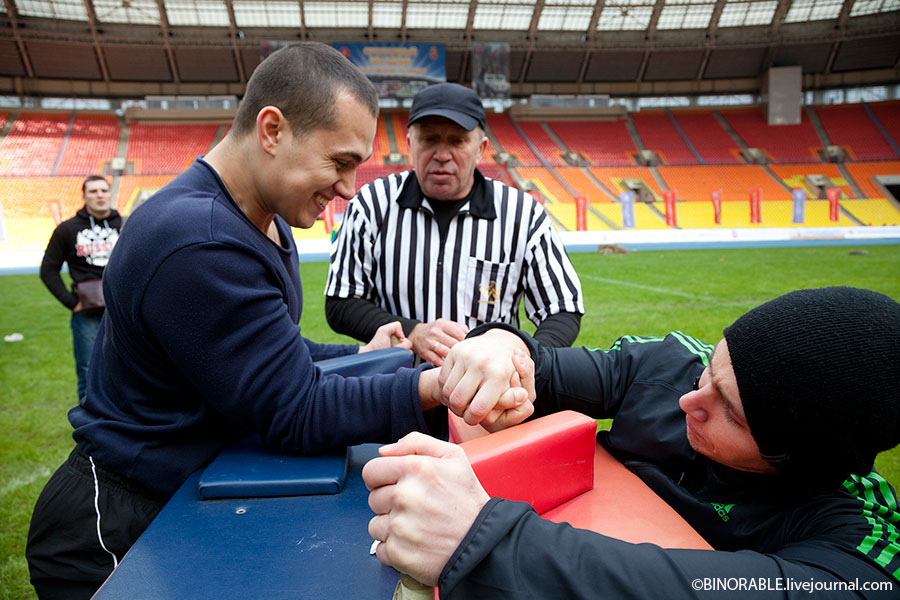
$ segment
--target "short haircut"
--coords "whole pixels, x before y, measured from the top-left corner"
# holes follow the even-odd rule
[[[336,118],[335,98],[342,93],[347,93],[368,109],[374,117],[378,115],[378,97],[374,85],[345,56],[332,47],[317,42],[304,42],[289,45],[280,49],[261,62],[248,81],[246,91],[235,116],[232,126],[234,136],[241,137],[254,130],[259,111],[266,106],[275,106],[285,115],[294,135],[319,129],[334,129]]]
[[[103,181],[109,185],[109,183],[105,177],[98,175],[91,175],[86,177],[82,184],[82,194],[86,193],[86,187],[87,183],[94,181]]]

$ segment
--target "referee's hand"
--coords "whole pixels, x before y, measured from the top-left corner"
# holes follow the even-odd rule
[[[468,425],[480,424],[489,431],[495,431],[521,422],[533,413],[533,402],[535,398],[534,364],[524,343],[518,336],[501,329],[494,329],[459,343],[449,354],[439,376],[439,382],[442,387],[442,401],[455,414],[462,417]]]
[[[412,349],[412,345],[409,339],[404,335],[402,327],[399,321],[396,321],[382,325],[378,328],[369,343],[360,347],[358,352],[363,353],[374,350],[384,349],[394,347],[400,347],[406,349]]]
[[[464,339],[468,332],[468,328],[465,325],[441,318],[429,323],[418,323],[409,334],[409,339],[412,343],[412,351],[423,360],[438,366],[442,366],[447,355],[452,347],[458,342]]]

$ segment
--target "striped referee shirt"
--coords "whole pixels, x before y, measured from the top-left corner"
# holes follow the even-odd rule
[[[357,298],[369,301],[392,314],[428,323],[442,317],[471,327],[494,320],[518,326],[518,304],[524,295],[527,317],[538,326],[547,316],[562,312],[584,314],[580,282],[548,215],[531,196],[498,181],[487,179],[476,168],[474,192],[451,221],[443,240],[429,200],[425,198],[412,170],[375,180],[362,188],[349,204],[332,249],[325,296],[340,298]]]

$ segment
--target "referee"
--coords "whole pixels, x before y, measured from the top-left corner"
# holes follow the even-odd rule
[[[549,217],[529,194],[483,176],[475,166],[487,147],[484,108],[473,90],[456,84],[444,83],[429,86],[415,96],[409,115],[408,141],[414,169],[377,180],[363,187],[350,203],[334,244],[325,294],[327,321],[335,331],[366,341],[380,325],[399,319],[416,355],[439,366],[451,347],[478,324],[493,321],[518,326],[518,307],[524,295],[526,315],[538,326],[534,337],[546,346],[570,346],[577,336],[584,310],[580,282]]]

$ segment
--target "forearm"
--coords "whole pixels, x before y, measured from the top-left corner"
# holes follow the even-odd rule
[[[49,291],[65,306],[71,310],[77,305],[78,299],[76,295],[66,288],[60,274],[60,264],[50,264],[45,262],[41,264],[40,273],[40,278]]]
[[[570,312],[560,312],[551,315],[544,319],[537,328],[533,337],[537,341],[545,346],[554,347],[570,347],[577,337],[579,332],[582,315],[578,313]]]
[[[593,599],[599,596],[624,599],[668,598],[720,598],[724,588],[715,588],[715,582],[742,582],[743,588],[725,588],[728,594],[740,597],[773,597],[772,592],[780,586],[782,593],[776,597],[809,598],[809,590],[800,586],[818,583],[816,598],[846,597],[846,591],[827,589],[839,581],[880,582],[889,581],[886,576],[863,561],[830,555],[824,549],[820,561],[794,560],[776,555],[749,551],[730,552],[703,550],[667,549],[651,544],[634,544],[542,519],[525,504],[493,499],[483,509],[461,544],[443,569],[439,580],[440,598],[552,598]],[[800,589],[787,589],[789,580]]]
[[[377,329],[382,325],[400,320],[404,333],[407,337],[418,321],[394,315],[386,311],[369,301],[359,298],[341,298],[327,295],[325,303],[325,311],[328,324],[335,332],[347,335],[364,342],[368,342],[374,336]]]

